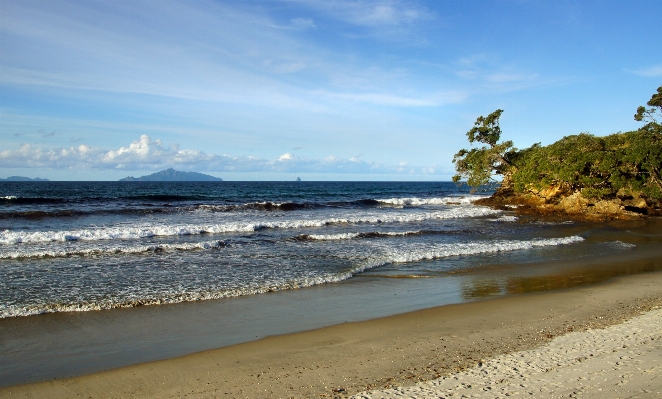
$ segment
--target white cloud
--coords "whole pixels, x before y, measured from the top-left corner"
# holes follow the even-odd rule
[[[291,20],[291,25],[293,29],[299,29],[299,30],[316,28],[316,25],[315,25],[313,20],[309,18],[294,18],[292,19]]]
[[[278,161],[283,162],[281,161],[286,161],[295,159],[295,157],[290,153],[286,153],[282,155],[278,158]]]
[[[649,77],[657,77],[662,76],[662,64],[654,66],[647,68],[641,69],[633,71],[631,72],[633,73],[640,76]]]
[[[449,69],[465,83],[465,97],[479,96],[488,91],[499,93],[523,90],[534,88],[554,87],[567,84],[574,78],[546,75],[532,71],[502,60],[500,56],[496,54],[491,55],[479,53],[472,56],[458,59]],[[470,86],[474,90],[469,90]]]
[[[313,19],[307,18],[291,18],[289,24],[282,25],[274,24],[265,24],[269,27],[283,30],[296,30],[301,31],[318,28],[315,24]]]
[[[15,86],[43,86],[74,91],[100,90],[105,92],[146,94],[175,98],[304,109],[317,107],[305,99],[306,93],[299,88],[297,82],[282,81],[279,75],[299,72],[309,65],[324,64],[313,55],[318,53],[289,32],[273,29],[272,19],[249,8],[208,1],[189,3],[165,0],[159,8],[146,7],[141,3],[114,3],[110,6],[88,3],[81,4],[58,0],[47,3],[29,1],[3,5],[4,22],[0,30],[0,40],[12,45],[3,46],[3,56],[0,60],[0,83]],[[314,26],[312,19],[294,18],[291,26],[300,29]]]
[[[0,40],[13,45],[3,47],[3,56],[0,60],[0,85],[45,87],[70,96],[82,96],[91,92],[147,94],[161,97],[291,109],[318,112],[327,110],[329,97],[317,97],[320,91],[361,90],[368,94],[339,94],[334,97],[352,96],[357,101],[372,105],[403,106],[430,106],[435,102],[422,97],[430,95],[431,87],[417,85],[413,72],[400,70],[397,63],[376,69],[374,60],[358,58],[328,49],[325,44],[306,39],[299,31],[317,28],[315,21],[307,17],[290,18],[287,24],[280,26],[274,18],[247,4],[204,1],[192,3],[164,0],[159,8],[146,7],[141,3],[116,3],[102,7],[95,3],[78,3],[62,0],[45,3],[28,0],[4,5],[5,22],[0,29]],[[310,2],[302,0],[307,7],[355,25],[397,28],[400,36],[402,27],[426,18],[427,10],[409,2],[391,0]],[[414,93],[403,97],[398,87],[406,87]]]
[[[498,56],[489,57],[484,54],[477,54],[470,57],[462,58],[456,61],[456,68],[455,75],[464,79],[471,80],[480,80],[491,83],[501,83],[528,82],[537,80],[540,76],[536,73],[533,73],[515,70],[512,66],[506,65],[500,62]]]
[[[421,20],[431,19],[434,15],[425,7],[419,6],[411,2],[407,2],[396,0],[328,0],[324,1],[310,0],[291,0],[326,13],[329,16],[354,25],[373,27],[384,26],[393,26],[411,24]]]
[[[468,93],[464,91],[447,91],[431,93],[421,97],[412,97],[386,93],[372,93],[368,92],[364,93],[338,92],[319,91],[315,94],[331,99],[349,100],[355,102],[383,106],[408,107],[432,107],[449,104],[461,103],[467,99]]]
[[[526,81],[532,81],[538,78],[538,74],[515,73],[501,72],[497,72],[487,76],[487,80],[491,82],[499,83],[521,82]]]
[[[297,61],[292,62],[285,62],[274,64],[267,62],[267,64],[271,66],[271,71],[278,74],[289,74],[298,72],[302,70],[306,67],[306,63]]]
[[[348,160],[331,156],[321,159],[313,159],[297,156],[291,153],[285,153],[273,161],[249,156],[236,156],[208,154],[198,150],[180,149],[178,145],[164,146],[161,140],[152,140],[148,135],[142,135],[139,140],[115,150],[106,150],[85,145],[47,149],[36,147],[30,144],[23,144],[14,149],[0,151],[0,168],[30,168],[82,170],[155,170],[171,167],[210,172],[285,172],[308,173],[373,173],[382,174],[403,173],[402,165],[395,166],[383,165],[375,162],[363,161],[357,156]],[[428,167],[414,168],[418,173],[431,174],[435,171]]]
[[[348,100],[379,105],[409,107],[425,107],[438,105],[438,103],[430,99],[425,99],[413,98],[389,94],[377,93],[326,93],[331,97]]]

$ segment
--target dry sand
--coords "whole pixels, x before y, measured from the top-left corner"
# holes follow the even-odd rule
[[[659,308],[620,324],[601,329],[593,329],[582,332],[574,332],[556,338],[551,342],[539,348],[499,356],[466,370],[413,386],[366,392],[352,396],[351,399],[434,398],[511,398],[524,397],[547,398],[574,397],[591,398],[647,398],[662,397],[662,312]]]
[[[534,397],[568,395],[575,392],[609,398],[643,389],[650,389],[639,397],[654,397],[659,389],[660,370],[660,311],[655,309],[662,305],[662,272],[625,277],[605,284],[556,292],[516,296],[430,309],[364,322],[350,323],[294,334],[272,337],[240,345],[85,376],[0,389],[0,397],[65,398],[87,397],[96,398],[198,398],[209,397],[232,398],[298,398],[347,397],[364,391],[414,385],[418,382],[452,376],[415,389],[435,389],[446,395],[449,386],[459,398],[463,394],[480,394],[486,397],[498,397],[507,393],[535,393]],[[651,311],[644,317],[625,324],[620,323]],[[642,328],[657,323],[656,331]],[[416,397],[436,397],[422,392]],[[381,397],[385,394],[373,394],[367,397]],[[610,326],[614,329],[599,330]]]

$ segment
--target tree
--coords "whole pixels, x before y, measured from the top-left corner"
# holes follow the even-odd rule
[[[639,107],[634,119],[649,122],[636,131],[615,134],[603,137],[596,137],[586,133],[566,137],[545,147],[534,146],[510,156],[510,161],[515,165],[514,172],[511,177],[513,190],[521,193],[532,189],[539,190],[552,186],[563,186],[572,192],[580,192],[586,198],[610,200],[609,199],[630,197],[645,198],[655,201],[662,200],[662,125],[657,122],[662,114],[662,86],[647,104],[651,108]]]
[[[453,181],[457,182],[466,177],[468,185],[475,187],[485,184],[494,179],[493,174],[503,175],[505,180],[511,175],[513,166],[509,159],[518,151],[513,146],[513,141],[499,142],[501,133],[499,119],[504,110],[498,109],[486,117],[480,116],[476,121],[473,128],[466,134],[470,143],[479,142],[487,145],[478,148],[462,149],[454,155],[453,162],[458,175],[453,176]]]
[[[642,106],[638,107],[637,112],[634,116],[635,120],[649,122],[637,131],[640,134],[647,138],[639,143],[638,151],[643,154],[647,164],[647,170],[643,173],[648,173],[650,177],[648,187],[655,185],[656,192],[652,196],[662,199],[662,124],[657,121],[656,116],[662,121],[662,86],[660,86],[647,103],[650,108]]]
[[[452,179],[457,182],[464,178],[471,187],[488,183],[496,175],[502,175],[501,189],[515,193],[534,193],[552,187],[560,188],[560,194],[579,193],[586,198],[597,200],[612,200],[620,198],[624,201],[645,200],[649,207],[662,207],[662,123],[662,85],[647,103],[648,107],[638,107],[635,119],[647,123],[638,130],[601,137],[596,137],[587,133],[569,136],[547,146],[536,144],[524,150],[515,149],[511,141],[499,142],[501,134],[499,120],[503,111],[499,109],[486,117],[479,117],[467,135],[470,144],[481,143],[482,147],[460,150],[453,159],[457,173]]]
[[[658,125],[660,124],[657,122],[656,115],[658,118],[662,117],[662,86],[657,88],[657,93],[652,95],[651,100],[647,101],[647,105],[651,108],[647,108],[643,106],[638,106],[637,112],[634,116],[635,121],[645,121]]]

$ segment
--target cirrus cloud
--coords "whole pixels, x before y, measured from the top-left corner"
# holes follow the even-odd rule
[[[633,73],[640,76],[649,77],[657,77],[662,76],[662,64],[658,65],[633,71],[631,72]]]
[[[432,19],[433,13],[424,6],[398,0],[328,0],[323,2],[307,0],[290,0],[314,9],[318,9],[330,16],[348,23],[361,26],[388,26],[410,24],[423,20]]]

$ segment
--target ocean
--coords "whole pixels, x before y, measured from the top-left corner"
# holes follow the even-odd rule
[[[491,195],[493,187],[471,192],[467,187],[445,182],[4,182],[0,184],[0,333],[5,366],[0,367],[0,385],[65,376],[161,358],[332,323],[371,318],[427,307],[497,296],[557,289],[603,281],[614,276],[653,270],[656,266],[604,268],[602,260],[631,256],[633,251],[660,247],[659,223],[637,222],[590,223],[559,219],[547,220],[531,216],[517,216],[514,209],[498,210],[472,204],[473,200]],[[162,335],[159,345],[128,350],[109,349],[88,331],[78,346],[65,347],[73,333],[59,337],[56,332],[74,322],[68,315],[91,315],[83,326],[138,313],[105,313],[117,308],[140,308],[149,311],[130,323],[144,322],[161,309],[178,309],[177,320],[206,308],[181,308],[181,304],[221,304],[233,310],[217,321],[214,315],[184,323],[168,342],[166,327],[158,327]],[[131,329],[108,323],[97,335],[113,330],[118,337]],[[141,331],[129,336],[112,340],[139,344]],[[104,354],[117,353],[116,360],[98,361],[100,348],[106,348]],[[255,314],[255,324],[240,324]],[[47,340],[53,340],[53,348],[43,349]],[[276,292],[298,294],[273,296]],[[97,366],[84,366],[88,360]]]
[[[620,241],[587,241],[588,232],[577,228],[575,223],[521,223],[513,213],[470,204],[490,192],[475,193],[451,183],[331,182],[251,182],[183,183],[38,182],[0,184],[0,317],[27,316],[50,312],[83,311],[147,305],[153,305],[251,295],[343,281],[368,272],[404,277],[438,277],[482,264],[485,257],[512,251],[510,258],[524,258],[529,262],[573,253],[622,251],[630,246]]]

